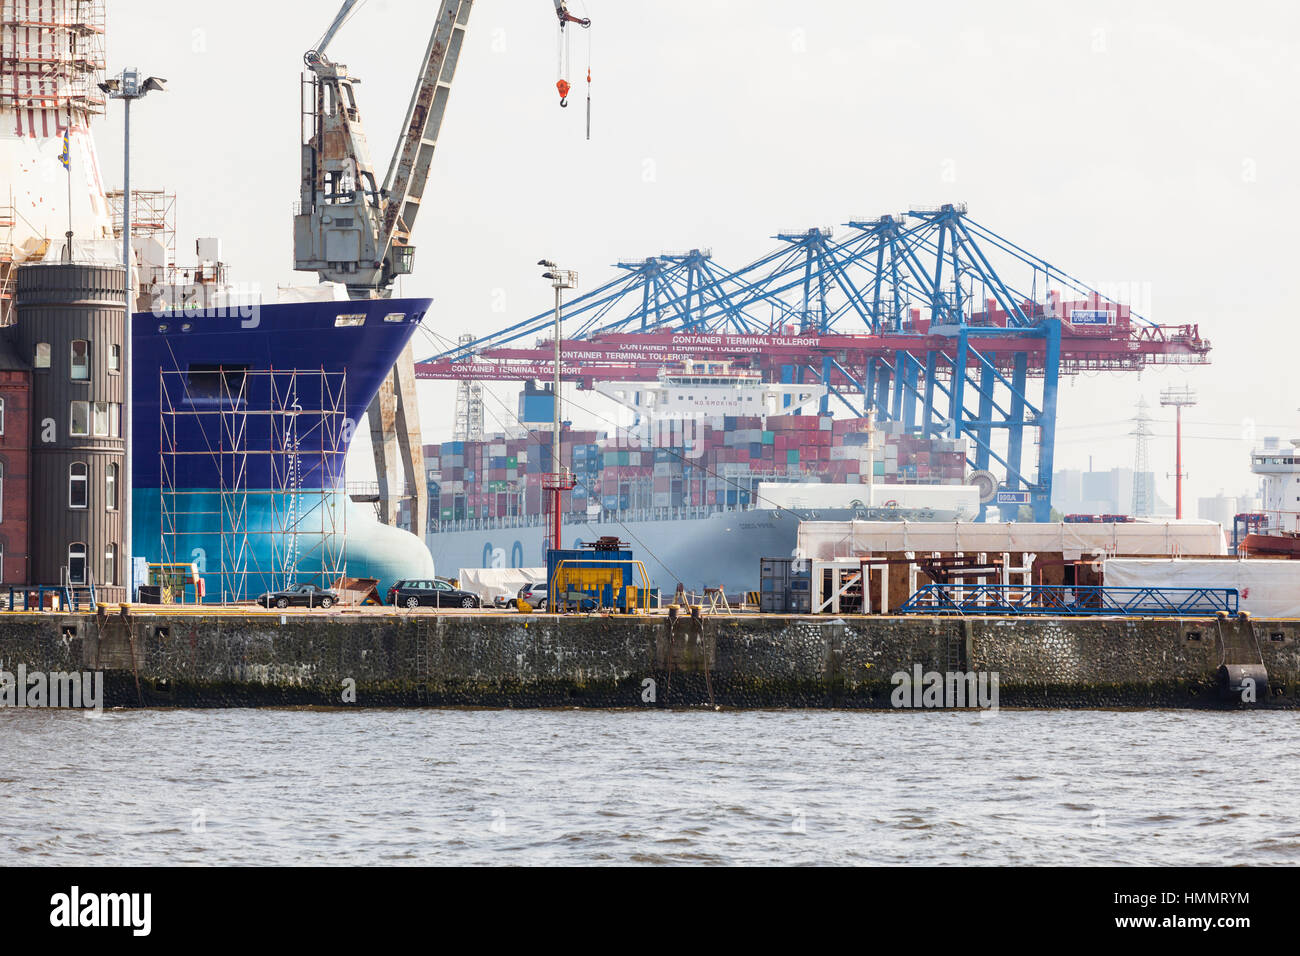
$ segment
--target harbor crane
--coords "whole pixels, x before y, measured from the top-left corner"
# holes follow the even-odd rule
[[[329,45],[363,0],[345,0],[326,32],[304,58],[308,74],[302,86],[300,199],[294,217],[295,270],[315,272],[322,281],[344,284],[350,298],[390,298],[397,277],[413,272],[415,249],[410,240],[422,203],[473,1],[442,0],[386,176],[381,184],[371,161],[355,90],[359,80],[325,54]],[[420,534],[427,525],[427,504],[412,352],[408,344],[368,411],[380,491],[380,516],[386,523],[397,524],[397,495],[392,492],[404,482],[412,500],[411,529]],[[564,34],[570,23],[589,28],[590,20],[569,14],[566,0],[553,0],[561,34],[561,76],[558,83],[563,106],[570,85],[565,77]]]

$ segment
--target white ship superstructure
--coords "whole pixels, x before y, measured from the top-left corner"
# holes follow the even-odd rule
[[[1262,510],[1266,517],[1266,526],[1259,530],[1265,533],[1300,532],[1300,439],[1294,439],[1284,445],[1277,437],[1266,437],[1263,447],[1252,452],[1251,463],[1252,472],[1261,477],[1261,494]]]
[[[808,406],[819,402],[828,390],[820,384],[786,383],[765,383],[757,371],[733,368],[727,361],[686,361],[680,369],[661,369],[656,382],[597,382],[593,390],[636,412],[638,424],[666,420],[698,419],[729,416],[760,416],[801,413]]]

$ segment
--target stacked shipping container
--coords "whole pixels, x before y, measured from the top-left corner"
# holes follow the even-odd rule
[[[965,440],[924,438],[905,434],[893,423],[877,429],[873,448],[866,418],[835,419],[827,415],[786,415],[782,416],[734,416],[658,423],[646,433],[621,429],[612,434],[566,429],[561,438],[561,464],[575,475],[575,488],[563,494],[562,509],[567,514],[586,514],[595,507],[608,512],[685,508],[710,510],[750,506],[757,483],[786,480],[800,482],[962,484],[966,477]],[[424,448],[434,514],[443,522],[539,515],[550,511],[543,489],[544,474],[553,471],[550,431],[533,431],[515,438],[498,435],[481,442],[449,442]]]

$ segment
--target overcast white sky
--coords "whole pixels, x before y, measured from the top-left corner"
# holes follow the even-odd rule
[[[533,263],[544,254],[578,270],[587,289],[611,277],[616,259],[707,245],[721,263],[736,267],[772,249],[776,230],[949,201],[966,201],[973,218],[1093,285],[1134,281],[1150,292],[1149,317],[1164,323],[1197,323],[1214,344],[1212,367],[1075,378],[1063,386],[1057,456],[1059,468],[1132,466],[1131,416],[1139,395],[1155,406],[1162,386],[1191,384],[1202,399],[1187,415],[1185,455],[1191,497],[1254,487],[1246,465],[1250,432],[1300,437],[1295,295],[1300,5],[1285,2],[999,3],[734,0],[589,1],[594,79],[594,138],[584,141],[581,93],[568,111],[557,107],[555,20],[550,0],[480,0],[475,4],[415,241],[418,267],[400,291],[436,299],[426,324],[445,337],[490,330],[546,309],[552,294]],[[334,2],[213,3],[110,0],[111,70],[134,64],[170,80],[167,92],[143,102],[133,116],[134,182],[177,191],[181,259],[198,236],[221,235],[235,278],[263,286],[312,280],[292,272],[291,207],[297,197],[300,58],[334,17]],[[361,105],[376,168],[386,168],[437,6],[430,0],[368,0],[329,51],[361,78]],[[454,385],[426,383],[421,400],[427,441],[450,438]],[[1151,450],[1162,497],[1172,501],[1173,419],[1164,415]],[[120,183],[120,116],[115,108],[96,134],[107,182]],[[353,471],[370,468],[362,447]]]

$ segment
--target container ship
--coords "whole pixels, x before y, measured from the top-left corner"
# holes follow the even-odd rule
[[[560,465],[574,475],[574,489],[561,494],[564,547],[577,547],[608,535],[626,540],[659,590],[721,588],[732,594],[758,589],[759,557],[794,555],[799,521],[861,519],[931,521],[974,520],[980,507],[980,490],[967,482],[965,440],[909,435],[896,422],[878,430],[868,418],[836,418],[826,414],[799,414],[799,406],[820,401],[820,387],[763,383],[756,373],[719,363],[663,369],[657,383],[601,383],[596,390],[632,411],[633,424],[603,432],[566,427],[561,435]],[[427,543],[440,574],[453,577],[467,567],[544,568],[549,494],[543,490],[544,475],[554,470],[550,429],[530,429],[526,424],[549,419],[551,394],[529,388],[520,397],[518,427],[477,441],[458,440],[424,447],[432,512]]]

